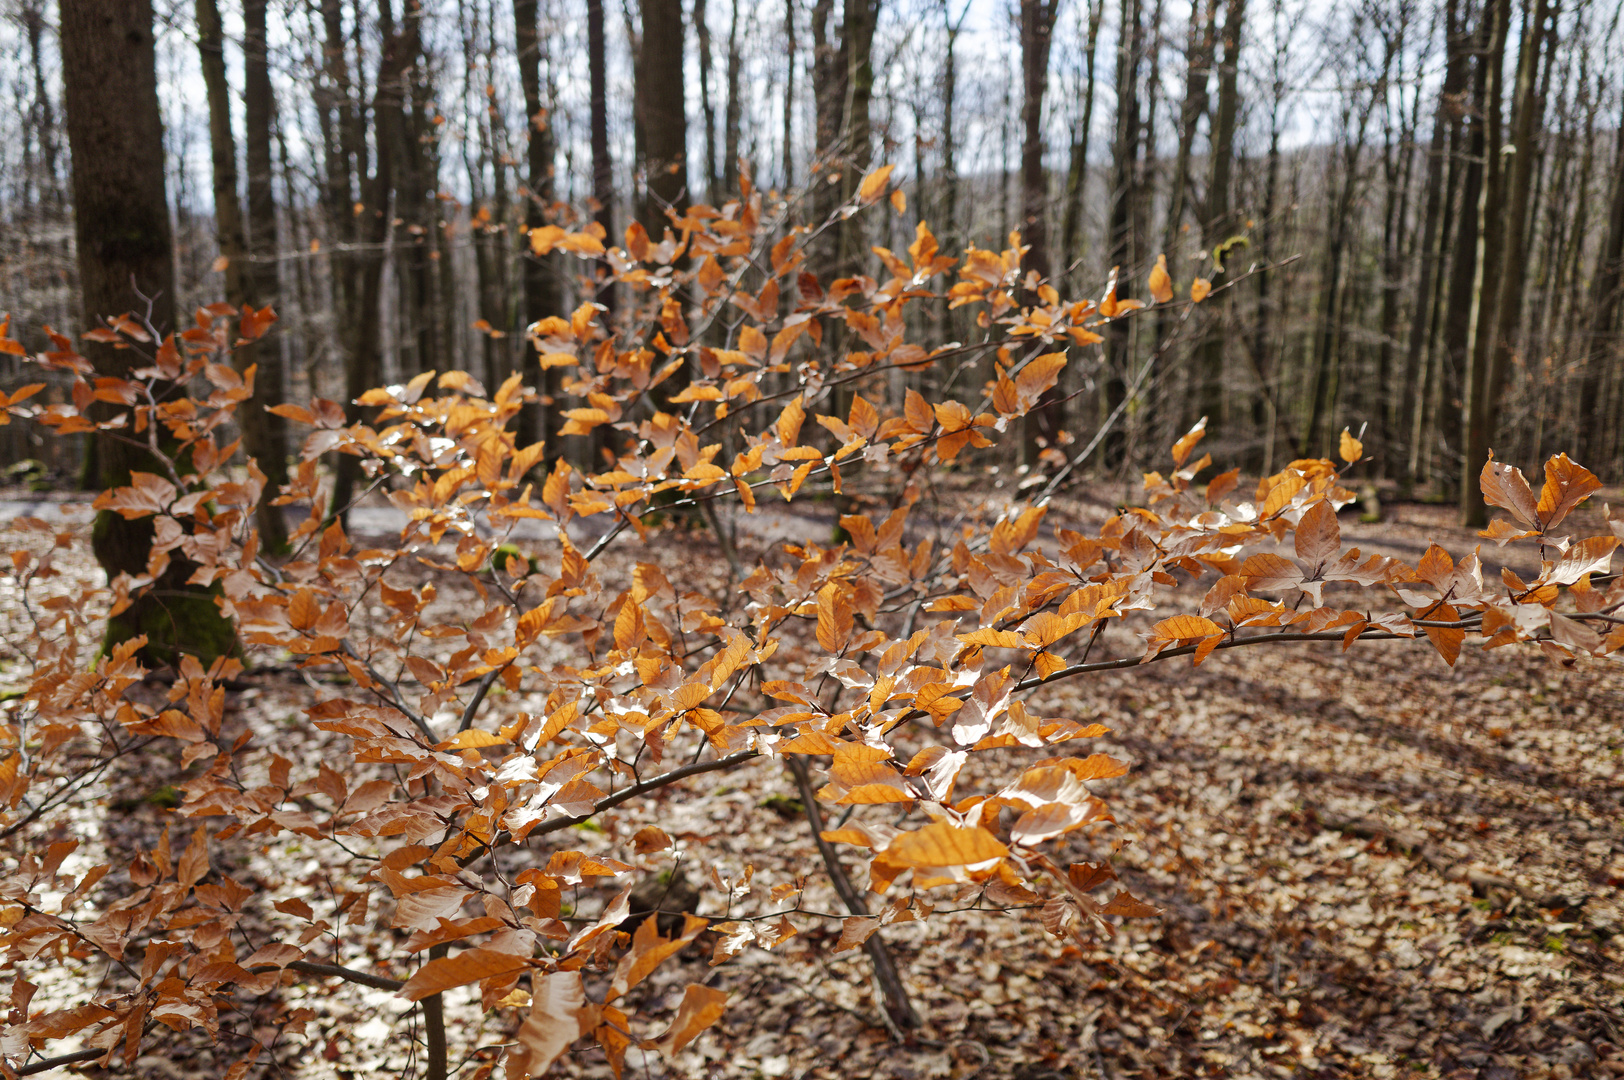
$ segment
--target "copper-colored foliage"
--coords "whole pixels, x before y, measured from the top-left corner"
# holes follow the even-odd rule
[[[228,365],[232,348],[271,330],[272,312],[206,308],[182,334],[155,344],[128,318],[93,333],[151,355],[125,379],[97,377],[65,337],[37,359],[73,384],[67,401],[38,405],[33,385],[0,400],[0,422],[21,415],[58,430],[149,440],[161,467],[99,496],[97,507],[154,525],[152,565],[96,591],[39,607],[23,693],[0,713],[0,927],[15,970],[102,955],[136,973],[126,985],[86,985],[75,1007],[30,1011],[30,990],[12,993],[27,1038],[3,1044],[8,1067],[71,1038],[126,1064],[170,1030],[219,1031],[230,1000],[294,980],[357,979],[418,1001],[459,987],[512,1016],[505,1075],[536,1075],[581,1038],[595,1038],[617,1067],[630,1044],[676,1052],[722,1016],[727,994],[696,982],[663,1032],[636,1015],[636,987],[706,927],[696,915],[672,938],[651,918],[624,934],[633,872],[682,855],[688,838],[664,816],[688,777],[790,755],[825,773],[817,801],[855,812],[822,832],[888,907],[847,919],[835,949],[854,948],[889,924],[933,917],[928,890],[1019,908],[1060,936],[1158,912],[1123,891],[1103,904],[1090,894],[1114,877],[1107,863],[1052,861],[1109,826],[1107,782],[1129,764],[1068,745],[1104,734],[1103,725],[1035,714],[1034,690],[1097,670],[1275,642],[1425,638],[1451,663],[1469,637],[1538,644],[1561,660],[1620,652],[1624,585],[1608,576],[1619,536],[1555,536],[1597,480],[1563,455],[1551,460],[1538,498],[1517,470],[1489,464],[1485,497],[1517,518],[1484,534],[1539,543],[1547,561],[1536,580],[1485,584],[1477,558],[1431,550],[1415,566],[1344,549],[1336,511],[1354,499],[1341,480],[1364,449],[1344,432],[1337,461],[1297,460],[1250,490],[1232,471],[1198,483],[1200,424],[1172,447],[1169,475],[1146,475],[1143,507],[1112,516],[1092,535],[1045,528],[1046,485],[943,536],[910,525],[917,475],[1004,443],[1070,365],[1090,365],[1104,323],[1143,307],[1107,286],[1097,304],[1022,285],[1021,244],[945,257],[923,223],[906,260],[879,249],[876,275],[820,282],[803,268],[812,232],[789,229],[758,192],[718,209],[694,207],[657,240],[633,225],[623,247],[552,224],[530,233],[531,246],[609,268],[627,301],[615,327],[590,303],[529,327],[529,343],[562,377],[564,433],[601,435],[613,460],[568,463],[552,445],[518,443],[515,419],[538,398],[517,376],[489,389],[465,372],[431,373],[365,394],[366,420],[348,425],[338,402],[276,407],[306,431],[300,463],[276,503],[307,508],[287,556],[260,553],[253,520],[265,478],[238,466],[221,434],[254,385]],[[301,721],[328,734],[326,761],[288,760],[227,722],[225,696],[244,663],[182,661],[166,694],[143,687],[138,640],[95,655],[94,620],[148,587],[177,552],[233,621],[251,665],[273,659],[333,675]],[[862,475],[896,497],[841,518],[842,542],[805,537],[742,562],[733,596],[701,596],[668,559],[674,544],[638,546],[634,569],[611,579],[595,560],[674,515],[838,492]],[[186,772],[175,835],[130,860],[61,869],[75,847],[72,809],[98,768],[153,741],[173,750]],[[235,879],[209,849],[230,836],[264,845],[290,835],[347,869],[332,898],[282,896]],[[360,456],[406,522],[391,543],[365,548],[335,518],[320,462],[333,452]],[[714,962],[789,939],[811,918],[790,888],[771,917],[720,924]],[[989,344],[945,347],[909,340],[908,306],[933,298],[973,310]],[[989,356],[987,385],[953,400],[889,392],[893,375],[958,362],[980,350]],[[73,535],[25,518],[6,584],[26,597]],[[546,839],[615,806],[632,821],[592,854]],[[399,932],[377,957],[334,955],[335,927],[378,918]],[[855,201],[886,213],[889,168],[863,179]],[[1154,301],[1187,308],[1160,260],[1149,281]],[[754,886],[711,874],[719,912]],[[231,931],[248,909],[276,934],[250,943]],[[450,608],[436,598],[448,578],[465,589]],[[188,395],[148,395],[159,384],[184,384]]]

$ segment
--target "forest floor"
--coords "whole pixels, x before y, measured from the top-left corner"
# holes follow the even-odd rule
[[[1197,669],[1180,660],[1056,685],[1032,703],[1036,713],[1104,723],[1113,731],[1089,747],[1129,760],[1129,774],[1094,786],[1116,815],[1114,863],[1134,894],[1164,911],[1081,947],[1047,936],[1032,913],[960,912],[884,931],[925,1026],[898,1043],[881,1020],[863,953],[830,954],[840,922],[792,915],[799,933],[771,953],[752,950],[713,972],[698,949],[675,959],[640,989],[642,1015],[673,1011],[686,983],[709,978],[735,995],[725,1018],[672,1060],[628,1058],[628,1075],[652,1077],[1136,1078],[1163,1077],[1446,1077],[1450,1080],[1624,1076],[1624,671],[1624,665],[1585,661],[1566,671],[1529,648],[1482,652],[1471,639],[1453,669],[1423,643],[1364,644],[1346,653],[1312,644],[1218,653]],[[761,890],[819,865],[804,821],[771,797],[794,791],[782,770],[764,762],[703,780],[663,805],[661,822],[699,864],[736,877],[751,862]],[[404,1075],[390,1041],[416,1018],[387,993],[347,986],[309,998],[318,1015],[303,1038],[280,1044],[278,1076]],[[232,698],[232,714],[286,754],[316,761],[326,736],[298,720],[321,688],[273,673]],[[1445,508],[1398,504],[1381,525],[1342,520],[1346,541],[1415,560],[1431,536],[1458,554],[1479,543]],[[109,848],[151,844],[172,815],[145,795],[152,776],[125,775],[102,825]],[[315,853],[289,833],[285,850],[240,849],[234,875],[268,884]],[[141,1076],[214,1076],[232,1059],[198,1047],[196,1055],[146,1053],[135,1066]],[[504,1034],[470,1003],[449,1002],[455,1041],[471,1051],[461,1074]],[[724,582],[727,567],[704,533],[682,538],[697,581]],[[564,1075],[609,1076],[601,1052],[580,1048],[554,1069]],[[822,879],[808,882],[801,906],[813,911],[839,910]],[[601,834],[581,830],[569,840],[588,852],[618,831],[612,812]],[[1101,856],[1098,836],[1063,853],[1073,859]],[[1068,516],[1097,519],[1109,504],[1084,500]],[[699,912],[718,918],[722,900],[706,888]],[[758,539],[808,529],[804,520],[766,529]],[[97,573],[83,557],[61,564],[70,575]],[[3,502],[0,524],[20,510]]]

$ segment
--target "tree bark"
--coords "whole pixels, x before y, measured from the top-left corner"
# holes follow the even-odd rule
[[[245,227],[248,261],[245,267],[246,301],[259,307],[280,305],[278,228],[273,188],[272,130],[275,106],[267,55],[267,0],[244,0],[244,74],[245,160],[247,171],[247,213]],[[255,403],[247,409],[258,414],[252,425],[263,429],[253,434],[244,422],[245,443],[267,477],[266,500],[259,516],[262,546],[274,552],[286,547],[286,528],[280,512],[267,503],[288,481],[286,420]],[[251,362],[257,363],[256,396],[263,405],[281,404],[287,397],[282,351],[270,342],[264,347],[255,349]]]
[[[1023,267],[1046,282],[1052,276],[1047,227],[1048,178],[1043,159],[1045,150],[1042,117],[1048,82],[1048,70],[1054,23],[1058,12],[1058,0],[1020,0],[1020,33],[1024,95],[1022,112],[1023,134],[1021,165],[1022,206],[1021,233],[1028,250]],[[1023,427],[1023,460],[1028,467],[1036,467],[1041,447],[1053,445],[1064,423],[1064,409],[1059,396],[1052,388],[1026,418]],[[1027,304],[1040,303],[1034,292],[1024,298]]]
[[[743,100],[741,87],[742,61],[739,18],[740,6],[738,0],[732,0],[728,40],[726,66],[726,82],[727,100],[724,118],[724,160],[722,164],[723,180],[722,199],[740,192],[740,158],[741,152]]]
[[[538,6],[536,0],[514,0],[516,39],[526,118],[526,178],[521,193],[526,231],[543,227],[555,198],[554,167],[556,148],[550,116],[543,101],[540,76],[541,44],[538,34]],[[523,347],[522,370],[526,384],[537,388],[541,396],[540,408],[527,407],[519,417],[518,436],[522,446],[545,440],[551,449],[557,430],[559,380],[557,368],[541,369],[536,349],[527,339]],[[561,311],[563,302],[556,257],[534,255],[526,237],[521,244],[524,321],[527,326]]]
[[[1114,136],[1107,262],[1118,270],[1131,268],[1135,260],[1134,204],[1142,123],[1138,95],[1139,71],[1144,51],[1141,0],[1120,0],[1120,13],[1116,88],[1117,110]],[[1126,376],[1131,364],[1131,319],[1110,322],[1106,332],[1107,361],[1099,415],[1102,423],[1122,404],[1127,390]],[[1113,468],[1122,460],[1123,440],[1115,430],[1101,442],[1101,464]],[[1118,296],[1125,298],[1131,290],[1129,275],[1118,276]]]
[[[1585,461],[1601,467],[1600,455],[1617,448],[1616,435],[1609,440],[1603,398],[1605,391],[1604,374],[1610,362],[1616,365],[1618,311],[1624,294],[1624,119],[1621,119],[1616,146],[1605,241],[1597,256],[1591,291],[1589,329],[1581,387],[1579,425],[1579,449]]]
[[[1419,467],[1420,440],[1426,399],[1425,386],[1418,386],[1431,342],[1434,285],[1444,252],[1443,224],[1446,195],[1444,184],[1448,164],[1447,149],[1458,135],[1460,120],[1459,97],[1466,87],[1469,73],[1469,38],[1460,30],[1459,0],[1449,0],[1445,17],[1447,58],[1444,78],[1440,87],[1429,146],[1417,285],[1404,366],[1404,392],[1400,418],[1400,430],[1410,443],[1404,482],[1407,488],[1414,484]]]
[[[783,189],[786,194],[794,188],[794,115],[797,55],[797,35],[795,21],[795,11],[798,0],[785,0],[786,78],[783,105],[782,157]]]
[[[235,309],[265,306],[257,294],[255,272],[249,260],[236,163],[236,146],[231,124],[231,105],[221,21],[215,0],[196,0],[195,14],[208,113],[217,243],[224,266],[226,300]],[[267,356],[276,368],[274,350],[262,350],[258,341],[238,346],[232,356],[232,364],[241,374],[256,366],[255,396],[239,406],[236,414],[246,454],[256,460],[269,479],[274,468],[280,475],[280,480],[267,483],[255,512],[263,547],[276,553],[287,546],[287,534],[280,510],[270,503],[286,480],[285,458],[273,447],[266,402],[279,403],[270,392],[276,380],[264,380]]]
[[[346,422],[359,423],[364,413],[356,399],[380,381],[381,293],[386,244],[390,228],[390,200],[394,183],[393,164],[397,157],[396,146],[404,137],[401,101],[406,71],[417,45],[406,38],[416,26],[415,20],[408,21],[406,32],[396,34],[390,0],[379,0],[381,49],[373,96],[374,135],[378,150],[371,174],[363,184],[355,215],[360,223],[356,231],[356,310],[346,371]],[[338,458],[329,517],[346,517],[354,499],[360,458],[342,453]]]
[[[1104,9],[1104,0],[1094,0],[1089,8],[1084,50],[1084,81],[1081,113],[1072,134],[1068,164],[1061,237],[1062,274],[1071,275],[1080,257],[1080,237],[1084,196],[1087,182],[1088,148],[1092,125],[1095,94],[1095,69],[1099,31]]]
[[[692,19],[698,40],[700,101],[704,128],[704,159],[706,187],[705,199],[713,205],[718,204],[720,181],[717,164],[717,128],[711,81],[713,65],[712,47],[706,0],[693,0]]]
[[[1493,336],[1495,302],[1498,296],[1502,257],[1503,218],[1500,212],[1503,189],[1501,106],[1505,41],[1509,16],[1509,0],[1491,0],[1488,11],[1489,41],[1486,58],[1486,89],[1482,100],[1485,116],[1484,179],[1477,206],[1478,224],[1476,270],[1471,297],[1471,316],[1465,388],[1463,395],[1464,421],[1460,482],[1457,493],[1462,524],[1482,525],[1486,514],[1477,477],[1489,444],[1487,393]]]
[[[657,239],[666,227],[668,209],[682,214],[690,198],[687,170],[687,126],[683,64],[685,33],[681,0],[642,0],[642,34],[635,75],[637,107],[643,130],[647,192],[641,218],[648,231]]]
[[[1234,143],[1239,111],[1238,71],[1246,0],[1228,0],[1221,40],[1223,54],[1218,67],[1218,103],[1213,125],[1210,176],[1205,199],[1203,236],[1216,264],[1211,278],[1214,288],[1221,286],[1227,275],[1219,251],[1235,230],[1236,223],[1231,207],[1231,179],[1234,157]],[[1208,418],[1208,438],[1215,441],[1224,434],[1224,360],[1228,299],[1220,296],[1212,306],[1207,331],[1202,341],[1199,368],[1201,374],[1200,413]]]
[[[1506,200],[1502,209],[1502,250],[1511,253],[1501,272],[1496,303],[1494,334],[1489,350],[1490,359],[1483,399],[1484,419],[1480,430],[1481,445],[1469,445],[1465,467],[1474,474],[1463,478],[1463,488],[1475,492],[1469,524],[1486,524],[1486,511],[1475,475],[1480,469],[1498,429],[1502,396],[1512,360],[1517,350],[1517,331],[1521,316],[1527,273],[1527,232],[1531,192],[1537,158],[1536,140],[1542,127],[1542,103],[1537,92],[1537,74],[1544,47],[1549,0],[1534,0],[1532,15],[1524,27],[1515,86],[1514,125]]]
[[[150,0],[62,0],[59,10],[66,124],[72,161],[72,186],[82,310],[85,328],[100,325],[103,318],[135,309],[159,335],[175,330],[176,317],[172,240],[166,195],[163,133],[157,90]],[[144,656],[151,662],[176,663],[182,653],[198,656],[205,664],[237,648],[234,632],[207,592],[185,584],[193,569],[188,559],[174,558],[165,574],[122,614],[107,621],[108,644],[148,635]],[[108,576],[144,574],[154,532],[152,517],[131,521],[106,510],[98,515],[92,533],[93,552]],[[104,488],[129,484],[131,471],[162,471],[146,448],[107,434],[96,437],[97,483]],[[139,352],[86,341],[82,348],[99,375],[122,378],[147,361]]]

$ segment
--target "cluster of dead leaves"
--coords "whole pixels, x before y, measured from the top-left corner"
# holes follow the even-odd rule
[[[1339,481],[1363,448],[1344,432],[1340,461],[1298,460],[1244,493],[1233,470],[1198,487],[1200,424],[1173,447],[1173,472],[1145,477],[1146,506],[1117,513],[1092,535],[1044,528],[1046,505],[1011,505],[935,538],[909,526],[919,489],[901,489],[892,511],[845,515],[840,543],[792,542],[747,569],[731,596],[695,592],[656,544],[627,580],[605,580],[593,562],[618,536],[653,529],[652,516],[775,491],[787,501],[856,469],[901,476],[996,444],[1062,377],[1068,350],[1100,340],[1095,329],[1144,305],[1117,297],[1114,272],[1100,301],[1067,302],[1020,268],[1021,246],[944,257],[922,223],[908,260],[876,248],[889,279],[859,275],[823,283],[803,268],[811,231],[767,222],[759,192],[719,209],[693,207],[656,243],[636,224],[616,249],[597,231],[536,230],[532,246],[605,261],[640,304],[628,322],[610,326],[594,304],[529,328],[543,367],[564,371],[563,435],[605,433],[606,468],[586,472],[543,443],[518,444],[512,422],[537,396],[515,376],[492,393],[466,372],[430,373],[361,396],[365,422],[347,425],[336,402],[274,408],[310,428],[299,468],[275,502],[308,507],[285,560],[261,558],[251,516],[265,478],[227,468],[236,448],[218,437],[253,385],[224,362],[233,343],[262,335],[272,315],[208,309],[126,379],[97,376],[64,338],[41,361],[74,375],[73,401],[34,414],[55,429],[134,437],[162,428],[168,476],[140,472],[95,505],[155,525],[147,575],[113,582],[115,599],[147,586],[181,550],[253,655],[348,675],[349,688],[310,705],[307,722],[345,740],[328,762],[293,762],[222,721],[226,688],[240,664],[182,662],[164,702],[138,695],[137,641],[84,668],[76,643],[47,648],[4,729],[8,875],[0,894],[9,964],[141,952],[141,978],[70,1009],[31,1013],[25,992],[3,1054],[12,1063],[67,1037],[132,1062],[154,1024],[215,1032],[222,1001],[288,980],[330,975],[395,986],[410,1001],[475,986],[483,1007],[514,1012],[506,1075],[536,1075],[579,1038],[594,1037],[618,1072],[628,1048],[678,1049],[721,1015],[725,994],[696,982],[664,1035],[641,1034],[627,994],[709,925],[696,916],[669,938],[649,919],[627,940],[630,863],[543,846],[543,838],[696,775],[795,754],[828,764],[819,797],[846,813],[822,838],[857,856],[883,911],[847,919],[837,949],[854,948],[886,925],[932,917],[931,891],[1033,910],[1058,938],[1156,911],[1123,891],[1097,898],[1115,876],[1106,862],[1059,864],[1051,852],[1113,821],[1089,783],[1122,775],[1126,763],[1064,745],[1105,735],[1105,726],[1032,711],[1035,689],[1089,672],[1274,642],[1426,637],[1450,663],[1469,632],[1498,645],[1531,640],[1562,660],[1624,648],[1623,587],[1608,574],[1619,535],[1571,540],[1552,533],[1598,484],[1564,456],[1552,460],[1538,500],[1516,469],[1486,467],[1484,489],[1526,527],[1495,526],[1491,539],[1533,539],[1551,556],[1535,581],[1485,586],[1475,554],[1456,561],[1436,546],[1416,565],[1343,547],[1336,510],[1353,499]],[[167,841],[118,874],[106,862],[65,878],[47,811],[26,818],[29,792],[71,792],[106,754],[132,752],[153,739],[180,744],[184,817],[210,821],[214,838],[296,835],[366,861],[328,910],[251,890],[210,867],[202,828],[172,866]],[[874,375],[929,366],[977,348],[908,342],[908,304],[940,297],[978,307],[993,371],[980,400],[887,399]],[[329,452],[359,455],[408,523],[388,546],[358,548],[336,515],[319,462]],[[406,938],[384,969],[430,958],[404,980],[323,960],[335,926],[363,921],[374,903]],[[722,923],[716,960],[795,935],[790,909],[756,927]],[[1013,775],[963,790],[966,762],[1014,746],[1052,751]],[[249,905],[272,908],[280,940],[249,948],[230,932]],[[434,574],[457,574],[478,599],[453,613],[435,608]],[[584,885],[619,888],[594,917],[565,901]],[[127,318],[92,333],[133,349],[153,342]],[[1095,657],[1107,627],[1133,627],[1139,648]],[[670,849],[653,808],[636,853]],[[22,589],[41,573],[26,552],[13,559]],[[540,522],[556,541],[525,545],[519,529]],[[360,631],[370,606],[382,606],[385,633]],[[1165,265],[1157,264],[1152,296],[1171,301]],[[502,693],[528,704],[515,712],[491,707]],[[680,389],[662,400],[651,393],[681,372]],[[89,414],[94,402],[121,406],[110,420]],[[511,879],[497,855],[529,863]],[[814,411],[844,397],[844,417]],[[182,381],[190,397],[154,393]]]

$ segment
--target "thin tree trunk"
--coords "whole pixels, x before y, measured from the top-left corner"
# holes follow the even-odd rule
[[[719,200],[719,177],[717,163],[716,117],[711,89],[711,77],[713,66],[712,47],[706,0],[693,0],[692,19],[698,40],[700,93],[704,130],[704,161],[706,185],[706,200],[714,206]]]
[[[1105,0],[1094,0],[1089,7],[1084,50],[1084,82],[1081,114],[1073,130],[1070,148],[1063,214],[1061,252],[1063,274],[1071,275],[1080,257],[1080,238],[1084,197],[1087,182],[1088,148],[1093,116],[1097,45]]]
[[[1043,160],[1045,148],[1042,120],[1053,28],[1058,10],[1058,0],[1020,0],[1020,32],[1024,94],[1022,116],[1024,130],[1021,163],[1022,208],[1021,233],[1028,250],[1023,268],[1034,272],[1046,282],[1051,275],[1047,227],[1048,179]],[[1049,390],[1023,423],[1023,460],[1028,467],[1037,467],[1040,449],[1053,445],[1064,423],[1064,408],[1056,391]],[[1027,297],[1026,303],[1037,304],[1040,299],[1035,294]]]
[[[416,47],[395,32],[390,0],[379,0],[381,48],[373,95],[374,136],[378,150],[371,174],[362,186],[362,196],[357,205],[356,306],[349,357],[345,373],[346,422],[354,424],[361,421],[364,412],[356,399],[381,380],[381,292],[386,246],[391,223],[390,202],[394,181],[393,164],[399,155],[395,149],[404,136],[401,101],[407,65]],[[337,462],[329,516],[346,517],[356,494],[360,458],[342,453]]]
[[[249,261],[245,267],[246,303],[277,308],[280,302],[278,226],[273,188],[272,130],[276,107],[267,63],[267,0],[244,0],[244,70],[245,160],[247,171],[247,214],[245,232]],[[255,351],[252,361],[258,364],[256,387],[258,401],[245,409],[258,414],[251,425],[264,430],[250,433],[250,424],[244,423],[245,442],[267,478],[267,497],[259,514],[262,547],[273,552],[286,547],[286,529],[280,512],[268,503],[288,481],[286,420],[276,414],[263,411],[264,406],[282,403],[286,397],[286,378],[281,351],[272,343]],[[226,132],[229,139],[229,113]]]
[[[1134,260],[1134,198],[1142,124],[1138,96],[1139,71],[1143,53],[1143,30],[1140,0],[1120,0],[1120,13],[1116,87],[1117,109],[1113,154],[1107,261],[1115,268],[1130,268]],[[1131,320],[1120,320],[1111,322],[1106,333],[1107,362],[1099,415],[1102,423],[1123,402],[1127,390],[1125,378],[1131,364]],[[1114,432],[1101,441],[1101,463],[1110,469],[1121,461],[1123,446],[1121,435]],[[1131,291],[1130,278],[1124,275],[1118,277],[1118,296],[1124,298]]]
[[[1460,0],[1448,0],[1445,19],[1447,56],[1445,73],[1438,97],[1429,146],[1417,287],[1404,368],[1400,429],[1410,441],[1404,484],[1407,489],[1414,485],[1419,466],[1421,419],[1427,399],[1423,388],[1417,388],[1432,339],[1434,283],[1443,257],[1446,194],[1444,182],[1448,166],[1447,149],[1459,131],[1458,99],[1468,83],[1469,38],[1461,31]]]
[[[786,77],[783,104],[782,161],[784,182],[783,187],[787,194],[794,186],[794,125],[796,58],[797,37],[795,20],[796,0],[785,0]]]
[[[1585,459],[1596,466],[1602,465],[1599,456],[1618,445],[1607,434],[1604,373],[1609,365],[1618,363],[1616,329],[1621,298],[1624,294],[1624,119],[1616,138],[1616,153],[1608,211],[1606,239],[1597,256],[1591,295],[1591,313],[1584,371],[1581,381],[1579,428],[1579,448]]]
[[[1210,175],[1205,199],[1203,236],[1216,264],[1211,280],[1215,289],[1226,279],[1226,267],[1219,260],[1222,247],[1237,225],[1231,209],[1231,176],[1233,168],[1235,135],[1239,114],[1238,74],[1246,0],[1228,0],[1221,39],[1222,55],[1218,65],[1218,101],[1213,126]],[[1200,413],[1208,418],[1208,438],[1221,437],[1224,430],[1224,352],[1229,312],[1227,298],[1218,298],[1212,307],[1198,365],[1201,374]]]
[[[235,309],[264,305],[254,294],[254,271],[249,263],[236,162],[236,146],[231,125],[231,106],[221,21],[215,0],[196,0],[195,14],[208,114],[217,243],[224,266],[226,301]],[[256,460],[276,466],[276,455],[270,446],[266,386],[260,379],[266,358],[277,359],[254,342],[239,346],[232,355],[233,366],[244,375],[250,367],[256,367],[255,397],[241,404],[236,412],[246,454]],[[264,547],[273,552],[286,547],[286,530],[279,509],[270,503],[278,489],[267,483],[255,512]],[[258,466],[270,476],[264,463]]]
[[[514,0],[515,34],[526,118],[526,176],[521,191],[526,231],[543,227],[556,194],[553,173],[556,149],[551,118],[542,98],[540,71],[542,45],[538,36],[538,6],[536,0]],[[557,368],[541,369],[537,350],[527,339],[523,346],[521,370],[526,384],[537,388],[543,400],[540,407],[527,407],[520,415],[517,434],[522,446],[544,440],[552,452],[559,410],[552,400],[560,393]],[[521,244],[524,323],[528,325],[561,312],[563,301],[555,257],[534,255],[526,238]]]
[[[1491,0],[1489,7],[1489,39],[1486,88],[1483,103],[1485,113],[1484,182],[1477,206],[1479,220],[1476,276],[1473,283],[1471,325],[1463,406],[1465,410],[1460,481],[1457,493],[1462,524],[1482,524],[1485,514],[1481,491],[1476,479],[1489,445],[1487,395],[1494,323],[1494,305],[1498,296],[1502,257],[1503,218],[1500,212],[1503,191],[1501,107],[1504,53],[1510,0]]]
[[[1531,190],[1537,158],[1536,140],[1542,127],[1542,110],[1537,89],[1538,68],[1543,51],[1549,0],[1534,0],[1532,17],[1524,28],[1516,80],[1510,176],[1503,211],[1502,251],[1508,253],[1499,281],[1495,323],[1483,404],[1482,446],[1469,446],[1466,467],[1479,471],[1499,427],[1501,399],[1516,348],[1527,274],[1527,236]],[[1464,486],[1478,492],[1469,524],[1486,524],[1486,508],[1482,507],[1480,486],[1469,482]]]
[[[732,0],[728,39],[726,67],[726,84],[727,100],[724,119],[723,199],[739,192],[743,102],[741,83],[742,61],[739,18],[740,14],[739,0]]]
[[[614,209],[615,198],[612,160],[608,133],[607,64],[603,0],[586,0],[588,41],[589,95],[589,117],[592,172],[592,194],[594,218],[605,231],[607,244],[616,240]],[[616,288],[610,280],[599,287],[598,298],[612,313],[616,305]]]
[[[1465,155],[1465,166],[1456,213],[1459,220],[1447,303],[1443,323],[1443,343],[1439,414],[1436,427],[1441,440],[1463,438],[1470,355],[1474,287],[1477,280],[1478,253],[1481,223],[1478,211],[1486,172],[1487,116],[1482,106],[1488,88],[1488,46],[1491,39],[1493,20],[1486,5],[1472,40],[1475,57],[1471,99],[1478,107],[1470,114],[1471,128]],[[1462,473],[1458,461],[1447,461],[1440,473],[1458,479]],[[1446,444],[1438,449],[1446,458],[1455,453]],[[1463,443],[1456,442],[1459,458],[1464,459]]]

